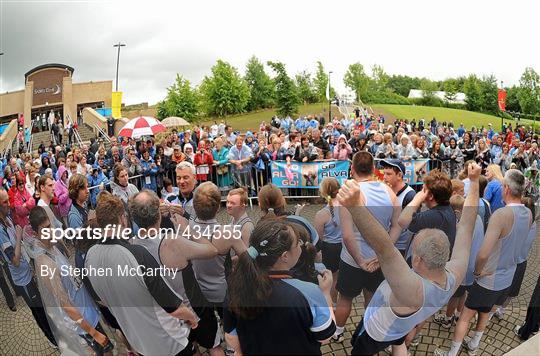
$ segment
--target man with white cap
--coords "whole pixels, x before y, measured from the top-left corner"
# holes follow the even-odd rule
[[[404,177],[406,172],[405,167],[400,160],[382,160],[381,164],[384,174],[384,181],[392,190],[396,195],[398,201],[403,209],[412,201],[416,193],[408,184],[404,182]],[[402,230],[402,231],[395,245],[404,257],[406,252],[408,243],[412,235],[412,233],[406,228]]]

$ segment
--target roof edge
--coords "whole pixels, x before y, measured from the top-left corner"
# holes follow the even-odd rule
[[[50,64],[46,64],[38,66],[32,69],[25,73],[25,81],[28,77],[28,76],[40,70],[44,69],[53,68],[66,69],[70,71],[72,76],[73,75],[74,69],[73,67],[63,64],[55,63],[48,63]]]

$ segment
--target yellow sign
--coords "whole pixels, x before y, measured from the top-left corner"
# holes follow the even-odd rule
[[[112,114],[113,118],[117,119],[121,118],[121,110],[122,96],[122,92],[112,92]]]

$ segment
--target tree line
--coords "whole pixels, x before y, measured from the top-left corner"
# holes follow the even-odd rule
[[[240,75],[237,69],[229,63],[220,59],[211,69],[211,73],[203,78],[199,86],[192,85],[189,81],[177,73],[175,81],[167,90],[167,96],[157,104],[157,115],[160,119],[170,116],[179,116],[191,121],[201,117],[220,117],[273,107],[280,116],[295,115],[298,111],[299,105],[325,101],[329,75],[320,61],[317,62],[314,75],[305,69],[292,77],[288,74],[284,63],[269,61],[264,64],[254,56],[247,62],[244,76]],[[461,108],[473,111],[492,113],[498,113],[497,93],[498,89],[497,80],[493,75],[480,77],[474,74],[438,81],[404,75],[387,75],[382,66],[374,65],[371,69],[371,73],[367,74],[362,63],[354,63],[349,66],[343,80],[345,85],[356,94],[356,99],[368,104],[390,104],[438,106]],[[532,115],[540,115],[540,76],[531,68],[526,68],[520,79],[519,85],[506,88],[507,92],[507,110]],[[467,95],[466,105],[451,104],[459,91]],[[421,99],[407,99],[410,89],[422,89],[424,94]],[[434,95],[436,91],[446,91],[444,101]],[[272,70],[272,78],[267,72],[265,66]],[[335,95],[334,89],[330,88],[331,98]]]

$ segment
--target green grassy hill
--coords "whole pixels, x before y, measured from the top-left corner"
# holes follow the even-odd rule
[[[423,118],[428,121],[434,117],[439,121],[454,122],[454,126],[458,127],[462,122],[468,130],[473,126],[479,128],[482,126],[487,127],[488,123],[492,123],[495,130],[501,130],[501,118],[496,116],[463,110],[440,107],[432,107],[409,105],[400,105],[376,104],[371,106],[375,113],[381,113],[387,118],[387,122],[393,122],[395,118],[404,119],[418,119]],[[232,125],[233,129],[243,131],[251,130],[258,131],[260,123],[263,121],[269,123],[271,119],[276,113],[274,109],[267,109],[238,115],[229,116],[224,119],[226,123]],[[301,105],[299,109],[299,115],[322,115],[328,119],[328,103],[320,103],[315,104]],[[214,119],[202,119],[199,124],[213,125]],[[332,115],[342,116],[336,106],[332,106]],[[521,120],[520,124],[531,125],[533,122],[529,120]],[[516,124],[511,120],[504,120],[506,122]],[[540,121],[537,125],[537,130],[540,126]],[[219,122],[222,119],[215,119]]]
[[[374,112],[383,114],[391,121],[396,118],[403,119],[417,119],[424,118],[427,122],[434,117],[439,121],[454,122],[454,126],[458,127],[462,122],[468,130],[473,126],[479,128],[482,126],[487,127],[489,123],[493,123],[493,128],[497,130],[501,130],[501,118],[497,116],[463,110],[440,107],[432,107],[408,105],[398,105],[376,104],[371,106]],[[521,124],[532,125],[532,121],[528,120],[521,120]],[[504,120],[506,122],[516,124],[511,120]]]
[[[276,111],[273,109],[266,109],[239,115],[228,116],[222,119],[226,121],[226,123],[232,126],[234,130],[238,130],[242,131],[253,130],[258,131],[260,123],[264,121],[269,124],[271,120],[272,116],[276,115]],[[299,109],[299,115],[305,116],[306,115],[324,115],[328,122],[328,103],[319,103],[315,104],[300,105]],[[213,125],[214,119],[203,119],[199,124]],[[332,106],[332,116],[334,115],[341,116],[336,106]],[[219,123],[221,119],[215,119]]]

